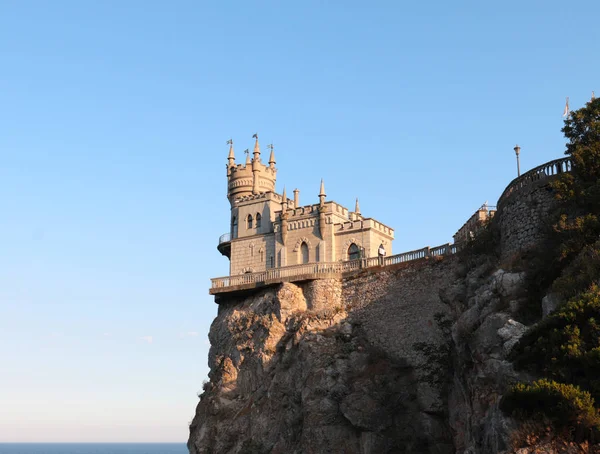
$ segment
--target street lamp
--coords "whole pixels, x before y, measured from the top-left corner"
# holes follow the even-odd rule
[[[516,154],[517,166],[518,175],[520,178],[520,164],[519,160],[520,150],[521,149],[517,144],[514,148],[514,150]]]

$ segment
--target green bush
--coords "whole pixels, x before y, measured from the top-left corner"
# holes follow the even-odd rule
[[[572,262],[566,267],[561,276],[556,279],[552,285],[552,291],[559,293],[566,299],[571,298],[582,292],[589,290],[590,286],[597,282],[600,277],[600,240],[592,244],[585,246]]]
[[[594,285],[590,291],[573,298],[569,302],[525,334],[513,350],[511,356],[517,369],[522,369],[563,382],[572,383],[590,391],[595,399],[600,400],[600,289]]]
[[[518,419],[527,419],[549,421],[558,429],[566,429],[571,432],[575,431],[581,438],[596,437],[600,432],[600,415],[594,405],[594,400],[588,392],[581,390],[576,386],[543,379],[536,381],[530,385],[520,383],[514,386],[502,399],[500,405],[502,411]]]

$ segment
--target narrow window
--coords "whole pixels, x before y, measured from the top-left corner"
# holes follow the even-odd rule
[[[253,219],[252,215],[248,215],[247,220],[247,228],[250,229],[253,227]]]
[[[274,268],[274,257],[272,256],[270,256],[270,268]]]
[[[256,227],[257,229],[261,227],[261,217],[260,213],[257,213],[255,218],[256,222]]]
[[[232,221],[231,235],[232,239],[238,238],[237,237],[237,229],[238,227],[237,220],[236,216],[233,216]]]
[[[302,242],[301,247],[301,253],[302,263],[304,264],[309,262],[309,249],[307,244],[305,243],[307,242]]]
[[[358,247],[355,243],[352,243],[349,248],[348,251],[348,259],[351,260],[359,259],[360,257],[360,251]]]

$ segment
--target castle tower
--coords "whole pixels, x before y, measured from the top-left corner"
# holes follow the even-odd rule
[[[258,135],[254,134],[253,138],[256,138],[252,160],[247,152],[246,164],[235,164],[235,158],[233,152],[233,144],[230,140],[230,149],[227,167],[228,189],[227,196],[232,207],[234,200],[244,197],[257,194],[275,191],[276,175],[275,160],[273,150],[269,161],[269,165],[265,165],[261,162]]]

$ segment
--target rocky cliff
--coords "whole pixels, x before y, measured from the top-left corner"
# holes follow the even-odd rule
[[[458,257],[444,257],[360,272],[347,278],[282,284],[248,294],[219,297],[219,312],[210,329],[209,378],[190,426],[189,451],[194,454],[207,453],[495,453],[509,450],[514,425],[497,408],[501,394],[518,377],[505,357],[526,328],[514,319],[524,296],[523,274],[505,272],[485,258],[467,264]]]

